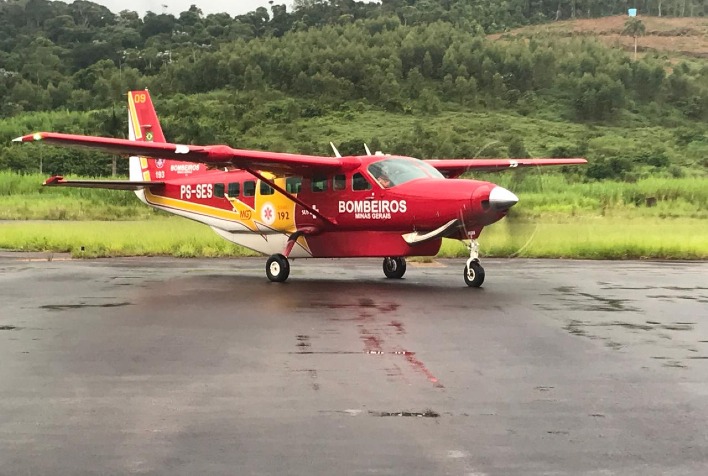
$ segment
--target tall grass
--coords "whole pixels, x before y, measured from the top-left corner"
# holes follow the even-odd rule
[[[491,181],[511,190],[520,197],[520,204],[513,210],[516,214],[538,217],[548,214],[606,214],[621,211],[636,216],[708,218],[708,177],[665,178],[650,177],[631,183],[610,181],[596,182],[574,182],[568,177],[558,173],[539,172],[534,170],[524,170],[518,172],[475,175],[477,179]],[[0,172],[0,219],[62,219],[83,220],[134,219],[153,217],[156,212],[140,203],[132,192],[121,191],[40,186],[46,177],[35,174],[23,175],[8,172]]]
[[[708,259],[708,221],[687,218],[662,220],[652,218],[592,217],[585,216],[537,223],[515,220],[503,221],[485,229],[480,238],[482,257],[515,257],[613,259]],[[256,254],[230,243],[215,235],[207,226],[176,217],[167,217],[144,221],[84,222],[67,221],[43,222],[21,221],[0,223],[0,248],[28,251],[68,252],[77,257],[96,257],[158,255],[168,255],[182,257],[252,256]],[[440,253],[441,257],[466,257],[468,253],[464,245],[458,241],[446,240]]]
[[[157,214],[155,210],[145,206],[138,200],[133,192],[82,188],[54,187],[43,187],[42,184],[46,177],[35,174],[22,175],[6,171],[0,171],[0,219],[9,220],[31,219],[68,220],[119,220],[148,218]]]
[[[486,228],[480,238],[482,256],[495,257],[615,259],[708,259],[708,220],[686,218],[658,220],[654,218],[644,217],[631,219],[610,216],[600,217],[567,217],[559,220],[532,222],[513,220],[506,220]],[[439,255],[448,257],[465,256],[469,253],[461,242],[446,240]]]
[[[671,201],[681,199],[702,208],[708,207],[708,178],[702,177],[669,178],[659,177],[652,177],[641,179],[633,183],[613,181],[589,182],[573,182],[565,175],[537,172],[530,168],[519,173],[505,174],[484,174],[474,178],[491,181],[512,190],[516,193],[541,194],[555,201],[559,199],[569,201],[576,200],[613,206],[644,204],[648,198],[654,198],[658,201]]]
[[[167,255],[181,257],[193,257],[252,256],[256,254],[231,243],[218,236],[207,226],[177,217],[169,217],[143,221],[59,221],[49,222],[21,221],[0,223],[0,248],[21,251],[37,251],[61,253],[70,253],[74,256],[90,258],[97,257]]]

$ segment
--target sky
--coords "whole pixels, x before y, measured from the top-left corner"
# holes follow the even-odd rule
[[[212,13],[226,12],[233,16],[239,14],[243,14],[254,10],[261,6],[271,9],[268,0],[91,0],[96,3],[107,6],[114,14],[124,10],[132,10],[137,12],[142,16],[148,11],[152,11],[155,13],[170,13],[176,16],[181,12],[189,9],[190,5],[194,4],[202,10],[205,15]],[[286,4],[289,11],[292,4],[292,0],[276,0],[275,4]],[[73,0],[62,0],[66,3],[72,3]]]

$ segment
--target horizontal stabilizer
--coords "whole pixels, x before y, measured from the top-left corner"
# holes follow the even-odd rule
[[[60,186],[82,188],[92,188],[118,190],[129,190],[133,191],[151,187],[159,187],[164,185],[164,182],[113,180],[66,180],[61,176],[52,176],[43,183],[44,186]]]
[[[410,245],[415,245],[432,240],[450,236],[459,229],[462,225],[461,221],[458,219],[453,219],[437,229],[426,233],[414,232],[403,235],[404,240]]]

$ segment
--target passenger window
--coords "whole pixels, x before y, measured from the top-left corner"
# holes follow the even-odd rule
[[[274,194],[274,190],[271,186],[266,183],[262,181],[260,183],[260,194],[263,195],[270,195]]]
[[[372,185],[366,179],[362,174],[357,172],[357,173],[353,175],[352,180],[352,186],[353,190],[357,191],[366,190],[372,190]]]
[[[288,177],[286,180],[286,191],[292,194],[296,194],[300,193],[302,182],[302,177]]]
[[[327,177],[325,176],[314,176],[311,183],[313,192],[322,192],[327,190]]]
[[[346,176],[342,174],[343,175],[335,175],[333,181],[333,190],[337,191],[346,189]]]
[[[247,197],[251,197],[255,195],[255,181],[245,181],[244,184],[243,191],[243,195]]]
[[[225,187],[223,183],[218,183],[214,184],[214,196],[220,198],[224,197],[224,193]]]
[[[240,194],[240,183],[229,183],[228,186],[228,195],[233,198],[238,197]]]

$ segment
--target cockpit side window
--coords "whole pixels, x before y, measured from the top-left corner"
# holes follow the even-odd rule
[[[352,177],[352,190],[357,191],[372,190],[372,186],[370,182],[365,178],[363,174],[356,172]]]
[[[397,186],[415,179],[426,178],[444,178],[437,170],[422,161],[416,159],[399,157],[401,158],[389,158],[370,164],[367,169],[369,173],[377,182],[381,187],[386,188]]]

